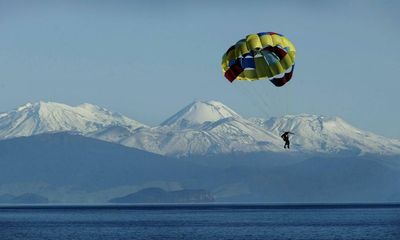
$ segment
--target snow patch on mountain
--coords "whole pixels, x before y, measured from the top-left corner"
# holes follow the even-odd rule
[[[196,101],[185,107],[158,126],[149,127],[122,115],[94,105],[86,103],[74,107],[59,103],[46,102],[30,103],[26,104],[6,113],[0,113],[0,139],[31,135],[49,132],[72,131],[83,135],[140,149],[159,154],[174,156],[201,155],[238,152],[279,152],[286,153],[290,152],[331,154],[350,153],[354,155],[371,154],[394,155],[400,154],[400,141],[383,137],[354,127],[340,118],[306,114],[292,115],[268,119],[254,118],[246,119],[222,103],[215,101]],[[280,136],[284,131],[290,131],[295,133],[291,138],[291,150],[283,149],[283,142]]]
[[[145,125],[117,113],[114,113],[103,108],[87,103],[74,107],[59,103],[41,101],[36,103],[29,103],[19,107],[9,112],[0,114],[0,139],[22,136],[28,136],[48,132],[73,131],[84,134],[100,130],[107,126],[114,126],[112,125],[123,126],[131,130]]]
[[[339,117],[332,117],[304,114],[297,115],[288,115],[278,118],[271,118],[265,121],[258,119],[251,119],[254,123],[277,135],[280,135],[287,130],[296,134],[291,137],[291,142],[294,148],[304,152],[336,153],[345,152],[350,152],[363,155],[368,153],[388,155],[396,154],[400,154],[400,140],[390,139],[365,131],[359,129],[352,126]]]
[[[216,101],[201,102],[197,101],[187,106],[157,127],[149,128],[141,128],[134,131],[129,137],[120,139],[119,143],[124,145],[141,149],[148,151],[166,155],[176,156],[195,155],[202,155],[222,153],[241,152],[280,151],[281,147],[281,139],[263,128],[252,123],[221,103]],[[97,135],[101,139],[107,139],[109,136]]]
[[[182,128],[188,128],[198,126],[206,122],[214,122],[226,118],[230,117],[237,118],[241,118],[239,114],[238,114],[228,107],[221,103],[217,101],[208,101],[204,102],[200,101],[196,101],[183,108],[181,111],[180,111],[175,114],[162,123],[161,122],[161,126],[166,126]]]

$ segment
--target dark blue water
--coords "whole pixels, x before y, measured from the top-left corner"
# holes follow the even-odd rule
[[[339,205],[280,206],[254,205],[197,205],[169,206],[123,206],[81,207],[77,206],[63,207],[22,207],[0,208],[0,240],[16,239],[31,240],[58,239],[63,240],[139,239],[269,239],[286,239],[323,240],[327,239],[392,240],[400,240],[400,205],[394,205]]]

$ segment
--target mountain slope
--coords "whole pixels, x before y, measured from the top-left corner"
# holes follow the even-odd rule
[[[326,157],[316,157],[307,159],[295,164],[287,165],[283,167],[262,167],[261,165],[252,167],[237,166],[233,166],[227,169],[222,174],[227,180],[216,189],[214,191],[215,198],[225,201],[233,202],[237,201],[242,202],[252,201],[265,202],[296,202],[339,203],[400,201],[400,198],[395,194],[399,192],[398,187],[400,183],[400,176],[398,170],[389,167],[382,163],[384,158],[356,157],[336,157],[332,158]]]
[[[305,114],[284,116],[279,118],[261,119],[248,119],[241,116],[230,108],[217,101],[196,101],[185,107],[156,127],[149,127],[136,121],[91,104],[84,104],[74,107],[63,104],[41,102],[33,104],[27,104],[12,111],[0,114],[0,139],[11,138],[21,136],[29,136],[42,133],[68,131],[91,137],[132,147],[159,154],[178,157],[195,155],[226,154],[236,152],[261,152],[290,154],[297,153],[311,154],[362,155],[368,154],[391,155],[400,155],[400,140],[386,138],[354,127],[337,117],[328,117]],[[296,133],[291,138],[292,148],[289,150],[283,149],[283,142],[279,135],[288,130]]]
[[[241,118],[241,116],[228,107],[217,101],[208,101],[204,102],[200,101],[195,101],[184,108],[163,122],[160,126],[173,126],[177,127],[182,128],[194,127],[202,124],[206,122],[215,122],[219,120],[232,117],[233,118]]]
[[[236,156],[230,154],[206,156],[197,156],[199,162],[209,161],[206,167],[192,162],[190,158],[178,159],[170,158],[115,144],[68,133],[52,133],[9,139],[0,141],[0,195],[7,199],[10,195],[35,194],[45,197],[52,203],[104,203],[113,198],[119,197],[151,187],[163,188],[166,192],[184,189],[205,189],[214,195],[217,201],[244,202],[368,202],[399,201],[400,170],[398,166],[398,158],[376,157],[317,157],[299,160],[297,155],[272,155],[268,153],[257,153],[264,155],[255,156],[251,154],[240,153]],[[286,163],[277,165],[277,161]],[[220,164],[222,157],[224,164]]]
[[[328,117],[305,114],[284,116],[280,118],[262,119],[246,119],[235,112],[231,109],[216,101],[201,102],[197,101],[187,106],[164,122],[159,126],[151,128],[141,128],[131,132],[119,130],[95,133],[93,137],[105,140],[118,142],[126,146],[134,147],[148,151],[172,156],[202,155],[237,152],[277,152],[288,153],[299,152],[307,154],[339,154],[354,155],[367,154],[396,155],[400,154],[400,141],[387,138],[355,128],[338,117]],[[291,137],[292,147],[290,151],[283,149],[283,142],[280,136],[285,131],[291,131],[296,134]]]
[[[208,169],[187,161],[178,160],[140,150],[79,135],[73,135],[69,133],[52,133],[2,140],[0,142],[0,195],[6,194],[19,195],[25,193],[33,193],[45,196],[51,201],[70,202],[106,202],[109,198],[131,193],[145,187],[160,187],[172,190],[181,189],[180,185],[187,179],[199,178],[205,174],[212,176],[214,173]]]
[[[111,112],[103,108],[89,104],[83,104],[73,107],[64,104],[49,102],[39,102],[33,104],[29,103],[9,112],[0,114],[0,139],[23,136],[28,136],[48,132],[72,131],[84,134],[95,131],[101,130],[105,127],[114,125],[123,126],[131,130],[135,129],[144,125],[136,121],[119,114]]]
[[[368,154],[376,154],[391,155],[400,154],[400,140],[390,139],[365,131],[355,128],[340,118],[336,117],[329,117],[305,114],[298,115],[289,115],[278,118],[271,118],[265,121],[258,119],[252,121],[256,123],[275,134],[279,135],[286,131],[290,131],[296,134],[291,137],[291,142],[294,148],[304,152],[319,153],[339,153]]]
[[[281,142],[280,138],[241,116],[221,103],[216,101],[201,102],[197,101],[187,106],[157,127],[149,128],[141,128],[134,131],[127,137],[122,137],[118,142],[126,146],[134,147],[148,151],[166,155],[176,156],[197,155],[202,155],[224,153],[237,152],[280,151],[281,147]],[[92,136],[100,139],[107,140],[112,138],[113,133],[105,133],[103,132]]]

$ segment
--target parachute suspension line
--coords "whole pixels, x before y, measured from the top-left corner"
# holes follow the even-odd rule
[[[274,101],[273,90],[272,90],[270,85],[269,80],[264,80],[261,85],[262,85],[261,88],[263,89],[264,95],[269,101],[268,101],[271,105],[271,103],[274,104]]]
[[[265,87],[267,86],[264,84],[264,80],[261,81],[257,81],[254,85],[253,83],[252,90],[256,93],[254,94],[258,99],[258,100],[262,105],[263,106],[262,111],[263,117],[268,118],[270,115],[271,117],[271,106],[270,104],[271,100],[268,95],[268,92],[271,90]]]
[[[292,114],[291,109],[291,99],[290,88],[291,88],[289,83],[288,86],[284,89],[285,91],[285,97],[286,111],[285,115],[290,115]]]
[[[284,89],[286,90],[285,93],[285,97],[286,111],[285,115],[290,115],[289,102],[289,97],[290,95],[288,91],[288,88]]]
[[[259,110],[259,112],[263,118],[267,119],[267,118],[271,116],[271,106],[270,104],[271,100],[268,93],[270,92],[270,87],[268,87],[265,83],[269,80],[258,80],[254,81],[248,81],[252,83],[250,84],[246,84],[243,81],[244,89],[248,92],[249,96],[253,101]]]
[[[266,86],[271,83],[270,79],[268,78],[259,83],[262,83],[260,84],[263,90],[264,95],[269,103],[276,105],[277,99],[276,101],[276,96],[272,96],[272,94],[270,86]],[[273,64],[269,61],[268,57],[263,54],[262,53],[263,58],[265,61],[267,66],[270,66],[268,65]],[[272,117],[271,112],[270,112],[267,117]],[[271,111],[271,107],[270,106],[270,111]]]
[[[257,85],[251,84],[252,85],[245,84],[247,85],[245,89],[248,90],[251,96],[250,96],[256,103],[256,105],[259,109],[261,114],[263,115],[268,114],[268,104],[262,99],[261,95],[257,90],[259,89],[255,86]]]
[[[254,87],[256,92],[256,96],[259,96],[260,100],[265,107],[262,112],[266,115],[262,116],[266,119],[271,116],[271,106],[270,104],[271,100],[269,94],[269,89],[266,85],[265,82],[269,80],[262,80],[256,82]],[[254,55],[253,53],[253,57],[256,57],[257,54],[261,55],[263,60],[264,60],[266,65],[268,65],[270,64],[268,60],[261,52],[261,50]]]
[[[294,69],[296,52],[295,47],[290,40],[281,34],[273,32],[261,32],[254,34],[250,34],[236,42],[235,44],[229,47],[222,57],[221,66],[225,77],[231,82],[237,79],[234,84],[247,99],[254,102],[253,106],[258,107],[267,117],[271,112],[271,106],[282,112],[288,114],[290,110],[289,104],[290,90],[283,88],[271,90],[271,87],[267,87],[263,80],[271,82],[276,87],[281,87],[292,79]],[[251,84],[245,82],[247,80],[256,82]]]
[[[248,84],[245,83],[236,85],[244,85],[242,86],[238,86],[239,90],[239,91],[244,97],[244,98],[249,100],[253,106],[264,114],[268,112],[266,109],[266,107],[262,100],[260,98],[259,94],[251,87],[255,87],[251,85],[253,84]]]
[[[234,88],[235,88],[236,92],[237,90],[240,95],[241,95],[241,99],[247,99],[245,100],[249,101],[249,99],[252,106],[258,105],[257,104],[254,100],[254,99],[251,98],[250,94],[246,91],[244,87],[240,86],[236,86],[236,85],[240,85],[240,83],[237,83]]]
[[[277,90],[279,90],[279,96],[281,100],[282,109],[281,114],[283,116],[288,115],[288,98],[287,89],[284,89],[282,88]]]
[[[279,94],[279,90],[284,90],[282,91],[286,92],[285,89],[279,87],[277,93],[274,94],[274,96],[269,96],[268,99],[269,99],[275,103],[275,105],[281,105],[285,112],[286,114],[288,110],[287,101],[287,95],[283,96],[283,94]],[[270,60],[266,57],[264,57],[265,60],[267,65],[271,65],[274,63],[270,61],[268,61]],[[265,88],[265,93],[268,93],[269,91],[269,90],[266,84],[263,84],[264,90]],[[276,57],[274,58],[280,59],[274,52],[269,53],[274,56]],[[268,82],[271,82],[271,79],[268,79]]]

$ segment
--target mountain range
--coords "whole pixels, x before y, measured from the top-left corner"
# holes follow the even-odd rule
[[[0,140],[22,136],[30,136],[43,133],[66,132],[72,132],[85,136],[116,143],[158,154],[176,157],[198,155],[225,154],[237,152],[259,152],[300,154],[331,154],[364,155],[368,154],[389,155],[400,155],[400,140],[387,138],[354,127],[339,117],[332,117],[307,114],[291,115],[266,119],[256,118],[245,118],[230,108],[217,101],[195,101],[174,114],[157,126],[149,126],[122,115],[88,103],[79,105],[74,107],[59,103],[47,102],[28,103],[8,112],[0,113]],[[286,131],[290,131],[296,133],[292,138],[292,147],[290,151],[283,149],[283,143],[279,135]]]
[[[117,113],[111,112],[103,108],[90,104],[82,104],[74,107],[59,103],[47,102],[40,101],[36,103],[28,103],[8,112],[0,113],[0,139],[34,135],[43,133],[69,131],[77,132],[82,134],[86,134],[103,129],[108,126],[112,125],[123,126],[128,129],[132,130],[145,125]]]
[[[337,157],[328,156],[320,157],[300,158],[296,155],[261,153],[240,153],[204,156],[173,158],[87,137],[78,134],[64,133],[40,134],[27,137],[19,137],[0,141],[0,196],[40,196],[52,203],[105,203],[113,199],[128,196],[147,188],[159,188],[165,191],[178,191],[186,189],[203,189],[209,192],[209,196],[220,202],[373,202],[400,201],[400,192],[398,188],[400,181],[400,167],[398,157],[379,156]]]
[[[245,118],[220,102],[214,101],[201,102],[197,101],[190,104],[157,126],[149,126],[122,115],[91,104],[84,104],[74,107],[63,104],[42,102],[25,105],[9,112],[0,114],[0,195],[9,203],[12,196],[37,196],[51,203],[105,203],[114,199],[137,196],[142,189],[155,188],[168,192],[178,192],[186,189],[202,189],[208,192],[208,196],[218,202],[375,202],[400,201],[400,192],[398,188],[400,181],[400,140],[387,138],[355,128],[340,118],[306,114],[292,115],[269,119]],[[279,136],[286,129],[294,132],[292,139],[293,147],[290,151],[283,149],[283,143]],[[35,198],[24,198],[24,202]]]

